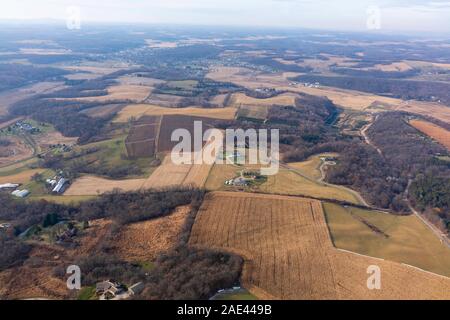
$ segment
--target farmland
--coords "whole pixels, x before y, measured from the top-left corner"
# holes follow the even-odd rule
[[[115,251],[119,257],[127,261],[138,262],[152,261],[160,254],[172,249],[178,241],[178,236],[191,209],[187,206],[183,206],[177,208],[173,213],[167,216],[151,220],[136,223],[123,227],[119,232],[113,244]]]
[[[427,226],[414,215],[404,216],[396,216],[381,212],[341,206],[325,202],[324,207],[326,218],[334,245],[339,248],[362,254],[411,265],[439,274],[450,276],[450,249],[440,242]]]
[[[194,185],[198,187],[203,187],[209,175],[212,165],[204,164],[177,164],[173,163],[170,154],[166,156],[163,162],[143,184],[143,189],[151,189],[166,188],[172,186],[182,185],[186,186],[190,185]]]
[[[147,86],[131,85],[124,85],[120,84],[109,87],[106,95],[81,97],[75,98],[57,98],[57,100],[62,101],[72,100],[88,102],[104,102],[118,100],[131,100],[137,102],[141,102],[147,98],[150,95],[152,88]]]
[[[241,278],[242,285],[259,298],[300,299],[448,299],[450,292],[450,279],[431,274],[396,263],[339,251],[333,247],[328,231],[320,202],[290,197],[228,193],[217,192],[208,195],[200,210],[193,228],[189,243],[193,245],[224,249],[238,254],[244,257],[244,268]],[[366,286],[367,276],[366,270],[369,265],[378,265],[383,271],[383,285],[381,290],[368,290]]]
[[[215,119],[201,117],[178,115],[167,115],[162,117],[160,127],[160,131],[158,136],[157,147],[158,152],[168,152],[172,151],[173,147],[179,143],[179,141],[171,141],[172,133],[176,130],[181,129],[185,129],[189,131],[191,135],[192,140],[192,146],[194,146],[194,128],[195,122],[201,122],[202,128],[202,132],[199,132],[203,135],[208,129],[213,128],[216,121]]]
[[[155,155],[157,146],[156,147],[156,142],[160,127],[161,118],[152,116],[146,116],[141,118],[134,123],[127,138],[126,137],[125,144],[127,149],[127,153],[129,158],[133,158],[150,157]]]
[[[272,88],[282,91],[287,91],[293,93],[304,93],[316,96],[325,96],[337,105],[350,110],[374,112],[379,112],[399,110],[413,113],[425,116],[431,116],[439,120],[450,123],[450,109],[442,104],[434,102],[430,102],[411,100],[406,101],[395,98],[356,91],[323,86],[318,88],[310,87],[306,87],[302,84],[293,84],[289,78],[294,77],[296,74],[285,73],[271,74],[269,75],[244,68],[219,67],[212,70],[207,76],[217,81],[228,81],[249,89],[266,88]]]
[[[420,131],[427,135],[446,147],[449,151],[450,149],[450,131],[447,130],[434,124],[429,122],[416,120],[411,120],[410,124]]]
[[[0,165],[1,167],[9,165],[29,158],[33,156],[33,149],[27,144],[23,140],[16,136],[11,136],[3,139],[9,141],[10,144],[6,146],[0,146]]]
[[[291,106],[295,105],[295,95],[291,94],[283,94],[270,98],[259,99],[250,97],[246,95],[241,93],[233,94],[229,104],[238,106],[242,105],[246,105],[267,106],[281,105],[282,106]]]
[[[120,111],[114,122],[126,122],[132,118],[138,118],[145,115],[148,116],[179,115],[202,117],[217,119],[221,119],[226,120],[235,118],[236,109],[231,107],[223,108],[198,108],[194,107],[180,108],[167,108],[154,105],[144,104],[137,104],[133,105],[127,105],[124,109]]]
[[[30,182],[32,176],[36,174],[37,173],[41,173],[45,170],[43,169],[27,169],[29,170],[20,171],[19,173],[7,175],[8,176],[2,176],[0,173],[0,184],[10,183],[23,184]]]
[[[131,191],[136,191],[140,189],[143,185],[145,183],[145,179],[136,179],[114,180],[106,179],[98,177],[92,176],[84,176],[77,179],[69,188],[65,193],[66,196],[86,196],[97,195],[109,192],[116,190],[120,190],[124,192]]]
[[[325,199],[334,199],[342,201],[347,201],[353,203],[361,203],[354,193],[340,186],[336,186],[320,183],[301,174],[292,170],[281,168],[278,174],[268,177],[268,181],[260,186],[260,191],[267,193],[281,194],[286,195],[295,195]]]

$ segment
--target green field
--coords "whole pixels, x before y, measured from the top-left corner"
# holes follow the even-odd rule
[[[324,203],[324,209],[333,242],[336,247],[362,254],[408,264],[439,274],[450,276],[450,249],[443,244],[439,240],[429,228],[414,215],[406,216],[396,216],[381,212],[345,207],[336,204]]]

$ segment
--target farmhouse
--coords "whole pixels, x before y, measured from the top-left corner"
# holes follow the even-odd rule
[[[100,282],[96,284],[96,294],[106,299],[111,299],[121,294],[126,292],[126,289],[124,285],[110,280],[105,280],[107,281]]]

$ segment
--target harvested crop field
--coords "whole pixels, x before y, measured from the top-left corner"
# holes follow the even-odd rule
[[[213,165],[201,164],[173,164],[170,154],[165,157],[163,162],[152,174],[145,182],[143,186],[144,189],[148,189],[155,188],[153,189],[163,188],[182,185],[187,186],[191,185],[199,187],[203,187],[207,179]]]
[[[179,129],[184,129],[188,130],[191,134],[192,142],[191,140],[191,145],[194,146],[194,128],[195,122],[201,122],[202,126],[202,136],[209,129],[214,128],[216,121],[215,119],[201,117],[178,115],[167,115],[162,117],[160,126],[160,130],[157,143],[157,152],[168,152],[172,151],[175,146],[180,142],[178,141],[171,141],[171,137],[173,132]]]
[[[428,116],[447,123],[450,123],[450,108],[447,106],[438,103],[417,101],[408,101],[403,103],[395,105],[390,110],[398,110],[412,113],[424,116]]]
[[[146,104],[137,104],[133,105],[129,105],[120,111],[117,117],[113,122],[126,122],[132,118],[138,118],[145,115],[152,116],[175,115],[181,115],[201,117],[226,120],[230,119],[234,119],[236,113],[236,109],[231,107],[223,108],[199,108],[195,107],[179,108],[168,108],[154,105]]]
[[[121,259],[132,262],[153,261],[159,254],[169,250],[176,245],[180,233],[189,214],[190,210],[189,206],[180,206],[170,215],[154,219],[125,226],[119,233],[114,243],[115,251]]]
[[[21,161],[33,156],[33,150],[22,140],[15,136],[5,138],[1,138],[10,142],[10,145],[6,146],[0,146],[0,167],[7,166],[16,162]]]
[[[77,179],[67,190],[63,195],[72,196],[87,196],[103,194],[109,192],[111,192],[116,189],[119,189],[124,192],[133,191],[137,191],[142,187],[146,180],[144,179],[111,180],[93,176],[84,176]]]
[[[248,96],[242,93],[237,93],[232,96],[230,103],[232,105],[240,106],[241,105],[271,106],[275,105],[286,106],[295,106],[295,98],[296,98],[294,94],[283,94],[269,98],[259,99]]]
[[[441,127],[429,122],[417,120],[413,120],[409,122],[411,123],[410,124],[417,129],[435,140],[446,147],[449,151],[450,149],[450,131],[447,130]]]
[[[439,276],[397,263],[377,259],[339,250],[333,247],[320,202],[294,197],[237,193],[215,192],[208,195],[199,211],[188,243],[194,246],[214,248],[230,251],[240,255],[244,258],[244,267],[241,279],[242,285],[259,298],[292,299],[312,300],[317,299],[450,299],[450,278]],[[372,265],[380,266],[382,274],[381,290],[368,290],[367,285],[368,276],[367,268]]]
[[[25,184],[29,182],[30,182],[32,176],[38,173],[41,173],[45,171],[45,169],[30,169],[28,170],[22,171],[22,172],[6,176],[1,176],[0,174],[0,184],[12,183],[19,184]]]
[[[125,106],[121,104],[111,104],[107,105],[104,105],[84,110],[81,112],[91,117],[106,117],[113,114],[118,114]]]
[[[156,151],[156,142],[160,126],[161,118],[156,116],[145,116],[134,122],[129,134],[125,141],[127,152],[129,158],[133,158],[150,157],[155,155]]]
[[[66,137],[62,135],[59,131],[55,131],[53,130],[40,135],[35,138],[36,141],[41,148],[46,149],[50,147],[52,145],[56,145],[58,144],[71,146],[75,145],[78,139],[79,138],[70,137]]]
[[[132,100],[136,102],[141,102],[147,98],[150,94],[153,88],[148,86],[130,85],[114,85],[107,89],[108,94],[106,95],[88,97],[70,98],[57,98],[56,100],[66,101],[67,100],[85,101],[92,102],[106,102],[116,100]]]
[[[152,105],[156,105],[166,107],[176,107],[183,99],[182,97],[168,94],[153,94],[145,100],[145,102]]]

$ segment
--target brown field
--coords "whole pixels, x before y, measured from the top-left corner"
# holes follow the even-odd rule
[[[156,151],[156,142],[158,135],[161,121],[161,117],[155,116],[145,116],[134,122],[129,134],[125,141],[128,157],[133,158],[150,157],[155,155]]]
[[[230,104],[237,106],[245,105],[268,106],[280,105],[283,106],[295,106],[295,95],[291,94],[282,94],[274,97],[263,99],[259,99],[248,96],[242,93],[235,93],[231,99]]]
[[[437,103],[416,101],[409,101],[393,106],[392,110],[399,110],[408,112],[424,116],[429,116],[441,121],[448,123],[450,123],[450,108],[446,106]]]
[[[153,188],[155,189],[181,185],[186,186],[193,185],[199,187],[203,187],[209,175],[212,165],[202,164],[185,164],[179,165],[172,162],[170,154],[165,157],[163,162],[152,174],[145,182],[143,186],[144,189],[149,189]]]
[[[205,184],[211,170],[212,166],[205,164],[196,164],[192,165],[188,164],[179,165],[172,163],[169,153],[165,158],[160,166],[146,179],[133,179],[113,180],[87,175],[77,179],[67,190],[63,196],[93,196],[111,192],[118,189],[124,192],[137,191],[143,189],[154,189],[165,188],[175,186],[192,186],[203,187]]]
[[[446,70],[450,70],[450,64],[440,63],[435,63],[423,61],[403,61],[412,67],[413,68],[437,68]]]
[[[410,124],[420,131],[429,136],[438,142],[443,145],[449,150],[450,150],[450,131],[447,130],[441,127],[429,122],[417,120],[413,120],[409,122],[411,123]]]
[[[344,187],[325,184],[326,183],[321,183],[307,176],[295,171],[281,168],[277,175],[269,176],[267,181],[259,187],[259,190],[265,193],[281,194],[286,195],[294,195],[318,198],[321,199],[333,199],[343,201],[347,201],[351,203],[360,204],[361,202],[356,195],[356,193]]]
[[[61,68],[65,70],[72,71],[80,73],[87,73],[95,75],[98,77],[114,73],[114,72],[122,70],[124,68],[118,67],[103,66],[101,65],[97,66],[91,65],[93,66],[87,65],[82,65],[78,66],[65,66]]]
[[[450,279],[419,270],[408,266],[339,250],[333,247],[320,202],[299,198],[239,193],[216,192],[208,195],[201,208],[194,224],[189,242],[190,245],[220,249],[236,253],[244,257],[244,267],[241,279],[242,285],[259,298],[294,299],[450,299]],[[380,290],[369,290],[366,285],[368,277],[367,268],[371,265],[378,265],[382,273],[382,284]]]
[[[360,68],[363,70],[377,70],[385,72],[402,72],[412,70],[413,68],[411,65],[406,62],[394,62],[390,64],[378,64],[371,68]]]
[[[129,85],[146,86],[153,87],[158,84],[164,83],[165,81],[158,79],[151,78],[145,77],[140,77],[133,75],[126,75],[120,77],[116,79],[120,84],[125,85]]]
[[[227,94],[220,94],[213,97],[209,100],[210,103],[220,108],[226,107],[225,104],[225,100],[227,96]]]
[[[201,117],[205,117],[215,119],[224,119],[222,120],[234,119],[236,111],[236,108],[198,108],[194,107],[180,108],[169,108],[146,104],[136,104],[134,105],[129,105],[119,112],[118,116],[114,120],[114,122],[126,122],[130,119],[134,118],[137,119],[144,115],[152,116],[173,115],[181,115]]]
[[[49,147],[51,145],[59,144],[63,144],[71,146],[76,144],[78,139],[79,138],[70,137],[66,137],[62,135],[59,131],[51,131],[40,135],[35,138],[35,140],[41,148],[45,149]]]
[[[175,107],[181,102],[183,98],[179,96],[164,94],[153,94],[145,100],[145,103],[147,103],[151,105],[156,105],[164,107]]]
[[[13,104],[17,102],[31,97],[34,95],[46,93],[50,93],[65,87],[63,82],[40,82],[40,83],[17,89],[10,90],[0,93],[0,116],[7,114],[8,108]]]
[[[23,117],[19,117],[17,118],[3,122],[0,123],[0,130],[8,127],[14,124],[18,121],[23,120]]]
[[[331,100],[335,104],[347,109],[360,111],[381,112],[387,110],[400,110],[422,115],[431,116],[439,120],[450,123],[450,108],[439,103],[425,102],[412,100],[404,101],[400,99],[393,98],[370,94],[357,91],[340,89],[329,87],[314,88],[304,87],[302,84],[292,85],[288,78],[296,75],[292,73],[270,74],[265,74],[247,69],[241,68],[220,67],[212,70],[207,76],[213,80],[222,81],[228,81],[245,87],[250,89],[263,88],[274,88],[278,90],[283,90],[295,93],[299,92],[317,96],[325,96]]]
[[[200,121],[202,125],[202,134],[204,134],[208,129],[213,128],[216,122],[216,119],[207,118],[203,117],[180,115],[164,115],[161,121],[157,144],[157,152],[168,152],[172,151],[174,146],[178,144],[178,141],[171,141],[171,137],[173,132],[178,129],[184,129],[188,130],[191,134],[192,142],[191,142],[194,147],[194,126],[196,121]]]
[[[267,119],[269,112],[269,107],[267,106],[247,105],[242,105],[244,106],[240,106],[237,112],[237,118],[249,118],[263,120]]]
[[[19,173],[6,176],[0,176],[0,184],[12,183],[19,184],[25,184],[29,182],[30,182],[32,176],[37,173],[41,173],[46,170],[44,169],[28,169],[30,170],[26,170]]]
[[[168,251],[177,243],[178,237],[190,212],[189,206],[183,206],[178,208],[170,215],[154,219],[148,221],[140,222],[125,226],[119,233],[113,244],[115,253],[123,260],[133,262],[152,261],[161,253]]]
[[[137,102],[141,102],[147,98],[152,91],[152,87],[135,85],[117,85],[107,88],[108,93],[107,95],[99,96],[88,97],[70,98],[57,98],[57,100],[65,101],[68,100],[84,101],[97,102],[106,102],[116,100],[133,100]]]
[[[34,151],[23,141],[17,137],[11,135],[11,137],[3,138],[12,142],[12,144],[4,147],[0,145],[0,167],[7,166],[16,162],[24,160],[32,156]]]
[[[111,180],[93,176],[84,176],[74,181],[64,194],[68,196],[88,196],[101,194],[113,191],[113,190],[118,189],[122,190],[124,192],[133,191],[137,191],[142,187],[146,180],[144,179],[135,179],[115,180]]]
[[[118,114],[125,106],[121,104],[112,104],[108,105],[104,105],[92,108],[91,108],[81,111],[81,113],[85,113],[87,115],[91,117],[106,117],[113,114]]]

